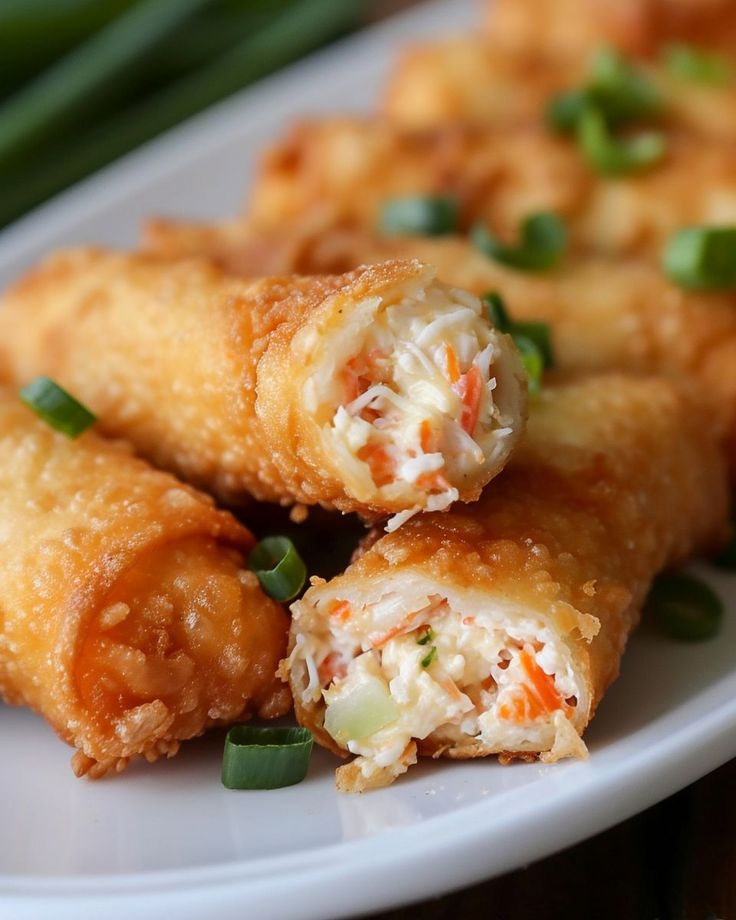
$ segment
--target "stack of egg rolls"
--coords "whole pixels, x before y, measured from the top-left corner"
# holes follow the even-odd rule
[[[3,561],[0,612],[0,693],[8,703],[33,707],[75,751],[74,772],[95,777],[123,769],[132,757],[174,756],[181,741],[201,734],[208,726],[231,723],[255,713],[268,718],[284,714],[290,706],[289,692],[274,674],[285,649],[288,620],[282,608],[263,593],[254,574],[243,569],[254,538],[230,515],[215,508],[211,499],[133,457],[124,444],[104,441],[89,431],[74,442],[50,429],[11,393],[0,390],[0,549]]]
[[[522,431],[525,415],[525,377],[511,339],[493,329],[478,297],[439,283],[431,269],[414,260],[392,260],[342,276],[235,279],[207,260],[172,261],[154,256],[85,249],[56,254],[8,291],[0,307],[0,360],[13,384],[22,384],[38,374],[48,375],[75,394],[98,415],[103,432],[128,439],[148,459],[232,503],[250,497],[270,502],[316,504],[377,519],[393,515],[395,524],[421,509],[440,510],[456,500],[476,500],[483,486],[503,467]]]
[[[659,259],[662,247],[675,231],[686,224],[736,223],[736,160],[734,144],[724,141],[704,143],[702,138],[683,131],[668,131],[665,158],[646,172],[610,177],[593,172],[575,145],[538,125],[502,128],[452,123],[424,131],[410,131],[383,121],[355,118],[330,118],[299,123],[266,153],[249,201],[247,216],[261,232],[275,231],[302,217],[313,216],[337,226],[356,225],[378,229],[387,200],[408,196],[451,196],[459,200],[461,233],[480,220],[502,239],[516,240],[521,222],[534,212],[553,211],[568,221],[572,251],[617,256],[632,254]]]
[[[586,372],[609,369],[683,376],[697,380],[709,393],[725,427],[731,473],[736,478],[736,295],[729,293],[695,293],[670,284],[657,267],[642,259],[615,260],[595,256],[581,257],[550,272],[538,274],[516,271],[490,259],[461,237],[381,237],[361,229],[329,228],[310,222],[290,228],[292,232],[265,235],[243,219],[217,225],[157,220],[147,225],[146,245],[171,257],[205,253],[232,274],[254,275],[265,262],[274,273],[346,271],[362,263],[392,258],[416,258],[433,265],[442,281],[479,294],[500,290],[515,320],[542,321],[551,325],[556,367],[569,371]]]
[[[581,737],[605,691],[617,675],[628,636],[636,624],[651,581],[660,570],[718,542],[726,526],[728,497],[724,463],[702,394],[665,379],[606,376],[547,386],[531,410],[527,436],[506,471],[487,489],[478,503],[440,515],[424,515],[370,544],[344,574],[326,582],[318,580],[294,606],[290,656],[286,664],[300,720],[336,753],[358,757],[338,770],[338,787],[357,792],[389,783],[415,762],[417,753],[462,759],[498,754],[502,759],[540,757],[546,762],[586,753]]]

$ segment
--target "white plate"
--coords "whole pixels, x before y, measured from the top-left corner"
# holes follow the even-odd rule
[[[736,626],[730,616],[720,639],[699,645],[681,645],[644,633],[636,637],[625,659],[623,676],[607,696],[587,737],[592,756],[587,762],[503,767],[493,762],[422,764],[392,788],[357,797],[338,796],[333,789],[333,758],[321,751],[314,756],[307,781],[297,787],[266,793],[230,793],[219,785],[221,737],[191,742],[173,762],[133,767],[125,776],[95,783],[76,780],[69,769],[70,752],[33,714],[7,708],[0,711],[0,916],[4,918],[169,918],[200,920],[224,909],[253,918],[326,918],[375,910],[437,894],[513,868],[593,834],[668,795],[736,754]],[[306,61],[221,105],[70,192],[0,235],[0,281],[6,282],[51,247],[81,241],[132,244],[141,218],[155,212],[204,216],[236,212],[248,170],[261,146],[297,114],[369,108],[397,46],[417,36],[464,28],[476,19],[470,3],[444,0],[391,21]],[[707,574],[736,611],[736,577]]]

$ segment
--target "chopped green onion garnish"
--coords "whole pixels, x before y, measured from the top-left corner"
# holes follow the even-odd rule
[[[529,393],[535,394],[540,391],[543,370],[554,365],[554,355],[549,324],[539,321],[512,321],[502,298],[497,292],[488,292],[481,297],[487,307],[490,319],[499,331],[510,334],[521,353],[523,363],[528,376]]]
[[[537,395],[541,389],[541,383],[545,362],[544,356],[535,342],[531,339],[521,335],[513,335],[514,341],[521,354],[522,362],[528,378],[528,390],[531,395]]]
[[[502,332],[507,332],[511,326],[511,320],[502,297],[496,292],[491,291],[483,295],[482,299],[486,306],[491,324]]]
[[[662,108],[662,100],[659,92],[649,78],[632,63],[615,50],[610,48],[602,48],[596,53],[591,66],[591,74],[587,87],[589,101],[601,111],[609,124],[618,125],[659,115]]]
[[[283,602],[291,600],[299,593],[306,579],[306,567],[290,539],[283,536],[272,536],[260,541],[251,552],[249,559],[249,567],[257,576],[265,592],[275,600]]]
[[[586,109],[592,106],[600,112],[609,126],[617,126],[659,115],[663,107],[661,96],[652,82],[629,61],[612,49],[602,49],[596,55],[592,63],[590,78],[582,88],[565,91],[553,97],[548,106],[546,115],[549,124],[555,131],[571,133],[576,129]]]
[[[429,643],[434,637],[434,633],[431,627],[427,627],[417,638],[417,644],[421,645],[425,645]]]
[[[296,784],[302,781],[306,775],[313,744],[312,732],[304,728],[255,727],[246,725],[239,725],[230,729],[226,736],[222,767],[222,784],[230,789],[274,789]]]
[[[673,638],[684,641],[700,641],[713,637],[718,631],[723,613],[723,605],[720,599],[709,586],[699,579],[684,573],[673,573],[661,576],[655,581],[646,603],[646,610],[654,619],[663,632]]]
[[[437,657],[437,650],[436,646],[432,646],[426,655],[422,658],[421,663],[422,668],[428,668],[431,664]]]
[[[554,366],[554,358],[552,346],[550,328],[547,323],[539,321],[517,322],[512,323],[511,334],[518,346],[519,338],[530,340],[542,356],[544,369]]]
[[[665,155],[667,147],[665,137],[661,132],[653,131],[642,132],[632,137],[616,138],[612,135],[603,113],[597,107],[588,107],[579,120],[577,134],[579,145],[590,164],[600,172],[607,175],[619,175],[646,169],[656,164]]]
[[[380,229],[385,235],[415,235],[434,236],[451,234],[457,231],[459,220],[459,203],[456,198],[449,196],[409,196],[389,200],[384,203],[381,216]]]
[[[50,378],[41,376],[36,378],[19,392],[20,399],[25,403],[42,419],[53,428],[71,438],[76,438],[96,422],[96,417],[93,413]]]
[[[677,77],[694,82],[715,86],[727,84],[733,78],[733,69],[728,59],[720,55],[708,52],[686,44],[676,43],[665,46],[663,53],[664,64],[670,72]]]
[[[727,227],[693,227],[681,229],[670,238],[666,245],[663,256],[663,268],[669,278],[683,288],[706,290],[724,290],[736,288],[736,227]]]
[[[553,97],[547,107],[546,114],[547,122],[552,129],[561,133],[570,133],[574,131],[580,118],[590,101],[588,93],[584,90],[571,90],[559,94]]]
[[[568,236],[566,226],[559,216],[550,212],[539,212],[524,219],[520,228],[520,243],[516,246],[505,244],[492,235],[484,223],[476,223],[470,231],[470,237],[475,246],[486,255],[499,262],[521,270],[532,271],[541,271],[549,269],[558,264],[566,248]]]

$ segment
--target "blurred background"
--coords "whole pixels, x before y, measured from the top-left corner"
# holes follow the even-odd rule
[[[1,0],[0,13],[0,226],[5,226],[35,206],[174,125],[304,55],[409,3],[393,0]]]

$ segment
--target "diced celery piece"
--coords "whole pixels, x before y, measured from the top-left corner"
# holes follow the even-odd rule
[[[344,689],[338,698],[328,704],[325,717],[325,728],[338,744],[344,745],[349,741],[367,738],[399,718],[399,707],[392,698],[385,684],[377,677],[365,677],[353,687]]]

